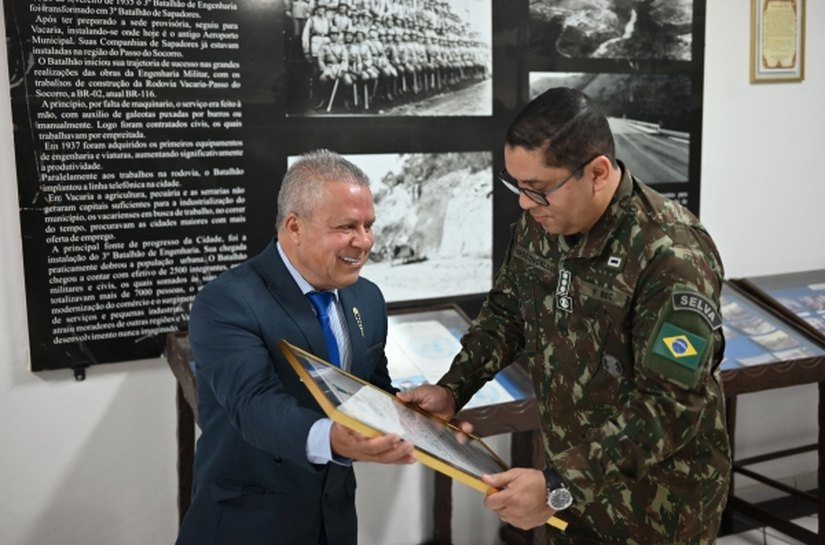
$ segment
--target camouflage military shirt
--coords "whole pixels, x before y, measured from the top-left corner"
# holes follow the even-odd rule
[[[511,362],[523,360],[531,375],[539,408],[546,464],[555,468],[574,496],[574,505],[559,515],[570,523],[565,537],[548,528],[551,542],[654,544],[713,544],[726,498],[731,465],[719,368],[724,348],[719,309],[723,269],[717,250],[706,230],[690,212],[639,182],[623,166],[624,176],[608,209],[593,228],[577,240],[549,234],[526,213],[515,223],[506,259],[479,314],[462,342],[463,348],[439,383],[451,389],[461,407],[483,383]]]

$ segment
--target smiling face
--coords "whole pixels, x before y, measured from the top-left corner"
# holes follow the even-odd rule
[[[316,289],[340,289],[355,283],[373,245],[374,239],[372,228],[375,218],[371,192],[368,186],[336,181],[323,184],[322,193],[314,210],[307,218],[293,213],[288,215],[279,234],[279,239],[289,259],[303,277]]]

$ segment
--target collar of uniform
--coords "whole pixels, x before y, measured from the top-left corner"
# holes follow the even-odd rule
[[[564,236],[558,236],[560,248],[574,258],[591,258],[602,254],[608,242],[620,223],[622,217],[632,195],[633,187],[632,177],[629,170],[621,161],[617,161],[622,173],[622,179],[607,209],[591,230],[585,234],[572,246]]]

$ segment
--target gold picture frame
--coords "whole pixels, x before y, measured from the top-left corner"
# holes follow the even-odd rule
[[[752,83],[789,82],[796,82],[804,80],[805,19],[805,0],[752,0],[751,15],[751,56],[750,79]]]
[[[481,480],[481,474],[507,471],[508,465],[478,437],[464,433],[450,423],[402,402],[395,396],[281,339],[279,346],[288,361],[328,417],[334,421],[368,437],[372,437],[387,433],[394,433],[413,443],[416,459],[425,465],[481,492],[490,493],[496,491]],[[562,530],[566,529],[567,523],[554,516],[546,523]]]

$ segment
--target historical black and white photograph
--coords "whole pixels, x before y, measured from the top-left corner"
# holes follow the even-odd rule
[[[691,80],[687,75],[672,75],[543,72],[530,72],[530,99],[553,87],[565,86],[579,89],[599,103],[608,117],[615,141],[617,158],[627,164],[633,174],[648,184],[686,182],[689,175],[690,135],[691,112],[690,108]]]
[[[376,222],[374,228],[375,242],[369,261],[362,271],[362,275],[376,283],[381,289],[388,303],[483,293],[492,287],[493,213],[493,158],[491,152],[470,152],[466,153],[412,154],[363,154],[346,156],[369,176],[375,204]]]
[[[693,26],[693,0],[558,0],[550,2],[545,0],[530,0],[529,11],[530,51],[538,55],[576,59],[588,58],[599,59],[654,59],[684,61],[691,61]]]
[[[492,0],[288,0],[284,30],[286,74],[287,116],[344,115],[435,116],[492,116]]]

